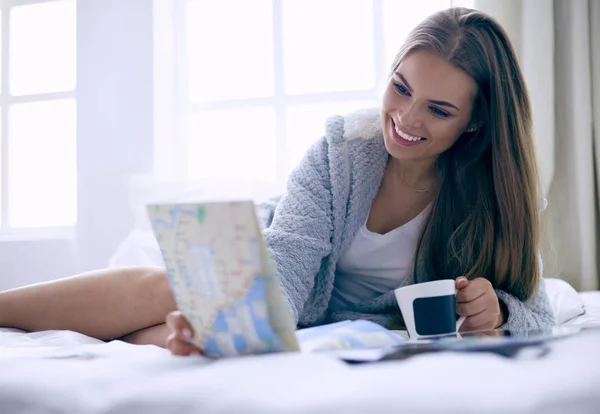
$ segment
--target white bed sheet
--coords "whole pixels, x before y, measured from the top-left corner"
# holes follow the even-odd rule
[[[170,413],[328,413],[394,413],[398,412],[427,413],[436,412],[455,413],[597,413],[600,406],[600,331],[589,331],[578,336],[552,343],[549,353],[541,359],[522,357],[516,360],[489,354],[432,354],[413,357],[407,360],[354,366],[323,356],[298,354],[275,355],[209,362],[200,357],[183,358],[170,356],[168,352],[152,346],[134,346],[118,341],[104,343],[67,331],[37,333],[26,346],[17,346],[15,336],[1,335],[0,360],[0,412],[13,414],[50,413],[129,413],[133,414]]]
[[[278,355],[208,363],[200,358],[175,358],[153,347],[137,347],[117,342],[99,345],[81,345],[61,355],[52,350],[29,349],[29,354],[20,351],[20,358],[0,359],[0,412],[13,414],[46,412],[59,413],[204,413],[329,413],[334,412],[357,413],[427,412],[466,413],[530,413],[597,412],[600,405],[600,334],[589,333],[582,336],[554,343],[550,353],[542,359],[516,361],[485,354],[442,354],[418,356],[405,361],[358,366],[350,366],[332,359],[316,355]],[[79,354],[83,359],[68,359]],[[42,359],[40,350],[48,356]]]
[[[7,329],[0,332],[0,413],[20,414],[45,413],[109,414],[198,413],[206,414],[221,413],[392,413],[400,412],[423,413],[439,412],[450,413],[598,413],[600,409],[600,330],[589,330],[575,337],[550,343],[549,353],[541,359],[525,355],[518,359],[509,359],[491,354],[464,354],[452,353],[421,355],[407,360],[365,365],[350,365],[324,356],[305,354],[284,354],[209,362],[200,357],[183,358],[170,356],[167,351],[151,346],[136,346],[117,341],[106,343],[69,331],[52,331],[23,335],[10,334]],[[582,295],[587,313],[569,321],[565,325],[600,325],[600,291]]]

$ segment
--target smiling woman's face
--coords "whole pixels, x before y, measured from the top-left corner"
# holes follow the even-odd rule
[[[477,85],[468,74],[437,55],[423,51],[415,51],[404,58],[391,78],[383,98],[381,118],[386,148],[394,158],[416,160],[433,159],[451,147],[470,125],[473,103],[477,90]]]

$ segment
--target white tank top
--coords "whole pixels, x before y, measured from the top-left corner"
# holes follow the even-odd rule
[[[366,223],[362,225],[348,249],[338,261],[332,296],[329,306],[329,311],[337,311],[346,309],[353,304],[364,302],[407,283],[413,268],[413,260],[425,217],[430,208],[429,206],[409,222],[383,235],[369,231],[366,227]]]

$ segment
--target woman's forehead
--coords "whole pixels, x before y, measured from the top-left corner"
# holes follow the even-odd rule
[[[467,102],[471,102],[475,95],[477,90],[477,85],[471,76],[442,57],[433,53],[422,51],[416,51],[406,56],[400,63],[396,70],[396,75],[401,74],[409,84],[414,94],[431,100],[458,101],[463,104]]]

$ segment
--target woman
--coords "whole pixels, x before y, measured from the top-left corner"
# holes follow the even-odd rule
[[[278,270],[291,311],[299,327],[346,319],[366,318],[390,327],[402,322],[392,290],[405,284],[440,279],[457,279],[457,313],[467,317],[461,330],[543,328],[555,324],[542,280],[539,256],[539,192],[529,98],[512,46],[502,28],[484,13],[455,7],[435,14],[415,28],[395,59],[379,112],[366,111],[328,120],[326,136],[315,144],[289,178],[288,191],[276,204],[262,206],[267,244]],[[192,329],[175,307],[162,270],[131,269],[99,273],[0,293],[0,324],[30,329],[71,329],[105,339],[123,336],[131,342],[167,345],[174,354],[184,355],[201,352],[187,343]],[[167,326],[160,324],[167,313]]]

